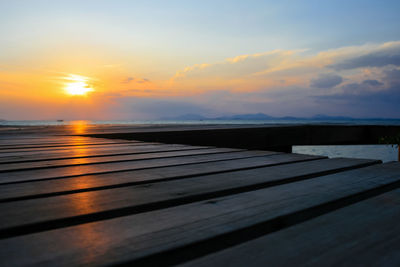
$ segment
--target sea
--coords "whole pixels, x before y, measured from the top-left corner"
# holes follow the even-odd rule
[[[328,120],[320,119],[316,120],[310,119],[298,119],[288,120],[283,120],[122,120],[105,121],[97,120],[90,121],[88,120],[83,121],[45,120],[21,120],[17,121],[5,120],[0,120],[0,127],[46,126],[57,125],[72,125],[78,123],[84,123],[90,125],[130,125],[132,126],[155,125],[232,125],[300,125],[311,124],[316,125],[320,124],[343,125],[400,125],[400,119],[356,119]],[[381,160],[385,162],[395,161],[399,160],[398,155],[398,147],[395,145],[325,145],[323,146],[293,146],[293,153],[327,156],[331,158],[340,157],[345,157],[371,159]]]

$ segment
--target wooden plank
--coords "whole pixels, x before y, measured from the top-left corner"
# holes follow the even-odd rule
[[[114,139],[92,138],[87,137],[83,138],[73,138],[69,137],[67,138],[59,138],[53,139],[49,138],[39,139],[22,139],[24,140],[14,139],[10,138],[2,141],[0,141],[0,147],[2,148],[15,147],[38,146],[55,145],[72,144],[101,143],[116,143],[125,141],[129,140]],[[131,141],[136,141],[135,139]]]
[[[61,151],[41,152],[37,152],[17,153],[13,155],[8,154],[0,154],[0,164],[4,164],[22,162],[27,162],[47,160],[65,159],[87,157],[100,156],[104,155],[109,156],[121,154],[133,153],[137,151],[148,151],[146,150],[155,151],[161,151],[165,148],[188,148],[188,146],[182,145],[163,145],[157,144],[155,145],[149,145],[130,147],[116,147],[112,148],[110,147],[99,149],[70,149]]]
[[[27,149],[39,148],[41,149],[54,148],[58,148],[83,146],[87,146],[106,145],[127,144],[132,143],[143,143],[145,142],[137,141],[131,141],[109,142],[81,142],[69,141],[69,140],[62,143],[50,144],[45,144],[15,145],[6,145],[0,146],[0,153],[9,151],[13,151]]]
[[[400,185],[400,164],[390,163],[353,170],[302,181],[194,203],[107,220],[90,223],[6,239],[0,241],[0,258],[6,259],[8,265],[19,264],[34,264],[43,263],[61,266],[90,264],[95,265],[104,265],[122,263],[138,266],[156,264],[168,265],[183,262],[217,250],[245,240],[255,234],[260,235],[286,227],[358,201],[383,192],[377,187],[389,190]],[[91,199],[77,199],[70,206],[79,209],[91,209]]]
[[[228,153],[204,155],[199,155],[187,156],[183,158],[175,158],[150,159],[139,161],[130,161],[107,163],[98,164],[82,165],[44,169],[37,169],[22,171],[0,173],[0,185],[5,183],[27,181],[41,180],[69,178],[75,176],[89,175],[136,170],[170,166],[175,166],[205,162],[210,162],[237,159],[243,159],[252,160],[259,163],[263,162],[263,158],[259,158],[250,159],[254,157],[277,154],[277,152],[261,151],[256,152],[250,151],[244,151],[239,153]]]
[[[120,139],[115,139],[96,137],[92,137],[80,135],[65,135],[68,133],[62,134],[46,134],[39,130],[36,134],[30,135],[25,134],[21,135],[16,134],[15,132],[3,133],[0,132],[0,137],[3,139],[0,139],[0,143],[6,143],[9,141],[23,143],[21,142],[30,143],[31,141],[44,142],[49,142],[47,141],[56,142],[61,142],[65,140],[97,140],[101,141],[101,140],[105,141],[122,140]]]
[[[220,153],[235,152],[244,151],[239,149],[221,148],[208,148],[204,149],[198,149],[178,151],[166,152],[154,153],[140,154],[118,155],[110,157],[94,157],[86,158],[68,159],[60,160],[56,159],[51,161],[20,162],[16,163],[0,164],[0,172],[15,171],[20,171],[34,169],[47,168],[62,167],[80,165],[98,164],[112,162],[130,161],[137,160],[150,159],[172,157],[177,157],[191,155],[209,154]]]
[[[140,194],[137,194],[134,187],[117,188],[72,194],[62,196],[57,196],[50,198],[34,199],[23,201],[18,201],[6,203],[2,203],[2,215],[5,219],[0,222],[0,228],[7,228],[18,225],[44,221],[46,217],[56,219],[61,217],[71,217],[67,214],[71,211],[74,216],[87,214],[89,212],[83,209],[79,211],[75,208],[71,209],[71,201],[66,199],[87,198],[91,198],[91,196],[101,196],[102,204],[97,207],[104,210],[110,209],[109,203],[115,207],[124,207],[129,206],[138,201],[143,204],[143,201],[154,201],[154,199],[143,196],[142,200],[138,199],[134,200]],[[181,166],[174,171],[182,168],[196,170],[195,175],[205,173],[204,167],[208,165],[208,169],[218,173],[240,167],[245,168],[262,164],[265,165],[280,164],[294,161],[290,154],[288,155],[276,155],[275,160],[273,156],[249,159],[257,162],[253,163],[248,159],[244,159],[227,161],[222,161],[204,164],[196,164]],[[42,216],[38,216],[38,210],[33,208],[30,212],[25,213],[25,209],[29,210],[29,203],[36,203],[34,206],[38,205],[38,209],[54,207],[58,212],[48,212]],[[136,180],[139,191],[144,189],[147,193],[149,185],[144,185],[144,182],[148,183],[152,180],[146,180],[142,177],[131,177]],[[172,167],[163,168],[163,172],[157,174],[164,174],[173,171]],[[86,185],[92,186],[90,180],[86,179]],[[62,201],[66,205],[56,204],[56,201]],[[178,198],[184,197],[179,194],[173,197]],[[171,178],[176,180],[180,177],[172,176]],[[168,179],[164,178],[157,181],[167,181]],[[298,159],[304,160],[304,157],[298,157]],[[93,211],[98,208],[93,205]],[[154,189],[152,184],[150,191]],[[169,195],[171,192],[164,192]],[[18,213],[21,216],[14,216]],[[241,175],[239,179],[244,179]],[[204,183],[201,179],[199,183]],[[207,185],[212,187],[212,183]],[[228,177],[234,174],[230,173]],[[187,179],[189,182],[193,179]],[[59,212],[65,214],[63,216]]]
[[[4,147],[4,148],[12,146],[25,146],[40,145],[38,146],[47,145],[57,145],[68,144],[101,143],[109,143],[128,142],[129,140],[115,139],[95,138],[90,137],[68,136],[64,137],[58,136],[60,137],[55,137],[31,138],[24,138],[26,139],[17,138],[17,139],[10,136],[7,140],[0,140],[0,147]],[[135,140],[131,140],[129,141],[138,142]]]
[[[110,189],[59,196],[12,202],[2,204],[2,214],[5,219],[0,224],[0,236],[5,233],[9,234],[13,231],[6,228],[20,227],[24,225],[45,223],[54,227],[57,223],[45,221],[61,220],[63,218],[82,216],[90,217],[94,213],[118,213],[117,211],[126,209],[130,212],[144,211],[165,207],[165,203],[182,204],[214,197],[262,188],[290,181],[310,178],[316,175],[320,175],[345,169],[361,167],[376,163],[376,161],[362,160],[341,160],[332,161],[327,160],[309,164],[279,166],[248,171],[228,173],[195,178],[163,182],[145,186],[141,185]],[[90,199],[91,209],[77,209],[74,205],[71,209],[71,203],[78,199]],[[298,175],[298,171],[305,167],[311,167],[311,170],[303,170],[304,175]]]
[[[118,140],[122,140],[120,139],[96,138],[92,137],[76,136],[55,136],[49,135],[45,136],[39,135],[41,136],[32,136],[28,137],[24,136],[25,137],[8,134],[10,135],[2,136],[1,135],[0,144],[22,144],[43,143],[50,143],[48,142],[57,143],[61,143],[65,141],[72,140],[78,141],[93,140],[101,140],[105,141]]]
[[[338,266],[342,265],[353,266],[400,266],[400,260],[400,190],[398,189],[349,206],[280,231],[275,232],[224,250],[206,256],[181,265],[186,267],[193,266],[244,266],[250,262],[252,266]]]
[[[100,151],[104,151],[121,150],[134,149],[137,147],[156,146],[165,144],[151,143],[134,143],[136,144],[128,145],[121,144],[113,145],[97,146],[93,147],[89,146],[67,147],[63,148],[56,148],[47,150],[39,149],[33,149],[29,151],[18,151],[0,152],[0,158],[5,158],[19,156],[26,156],[24,157],[39,155],[54,154],[71,153],[73,152],[78,153],[88,151],[94,151],[92,152]]]
[[[141,146],[161,144],[162,143],[150,142],[126,142],[128,143],[108,144],[100,144],[93,146],[94,145],[86,146],[87,145],[79,146],[69,146],[53,147],[31,148],[26,148],[6,149],[0,150],[0,154],[7,155],[17,155],[23,153],[51,152],[56,151],[80,150],[84,150],[91,149],[89,150],[104,149],[110,149],[118,147],[128,147]]]
[[[237,160],[233,161],[234,165],[230,162],[220,162],[192,164],[177,166],[172,166],[116,173],[95,175],[89,175],[81,176],[65,179],[54,179],[23,183],[3,184],[0,188],[0,202],[11,201],[18,199],[45,197],[66,194],[107,189],[163,181],[182,179],[197,176],[228,172],[232,175],[232,172],[248,168],[261,168],[265,166],[270,166],[290,163],[299,161],[319,159],[294,155],[272,155],[266,160],[262,160],[261,163],[253,161],[249,163],[248,160]]]
[[[25,162],[46,161],[63,159],[73,159],[95,157],[106,157],[123,155],[143,153],[148,153],[163,152],[176,150],[184,150],[205,149],[209,147],[203,147],[180,145],[147,145],[145,146],[126,147],[114,148],[115,149],[110,148],[98,150],[72,150],[43,153],[23,153],[18,155],[12,156],[0,156],[0,164],[7,164],[21,162]]]

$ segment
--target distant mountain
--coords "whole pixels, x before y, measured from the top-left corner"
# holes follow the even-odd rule
[[[202,115],[196,114],[187,114],[175,117],[161,118],[161,120],[189,120],[193,121],[200,120],[280,120],[284,121],[291,120],[307,120],[328,121],[338,121],[361,120],[386,120],[382,118],[356,118],[341,116],[330,116],[322,114],[318,114],[314,116],[310,117],[294,117],[290,116],[280,117],[275,117],[267,115],[263,113],[255,113],[253,114],[239,114],[227,116],[215,117],[206,117]]]
[[[186,114],[178,116],[173,117],[169,117],[159,118],[162,120],[308,120],[306,119],[315,120],[348,120],[353,118],[347,117],[333,117],[321,114],[319,114],[309,118],[295,117],[290,116],[280,117],[275,117],[267,115],[263,113],[252,113],[250,114],[237,114],[228,116],[214,117],[206,117],[202,115],[196,114]]]
[[[160,119],[163,120],[266,120],[273,119],[275,118],[262,113],[257,113],[255,114],[240,114],[228,116],[214,117],[207,117],[197,114],[186,114],[174,117],[165,117]]]
[[[243,114],[228,116],[214,118],[214,119],[221,120],[263,120],[274,119],[274,117],[261,113],[258,113],[254,114]]]

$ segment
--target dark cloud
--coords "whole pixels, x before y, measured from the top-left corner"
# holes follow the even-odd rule
[[[398,87],[392,87],[384,90],[374,91],[363,91],[361,94],[359,90],[357,94],[351,91],[346,91],[342,93],[333,95],[317,96],[314,98],[319,102],[324,104],[327,109],[331,106],[335,106],[337,110],[347,110],[352,114],[359,114],[365,117],[377,117],[400,118],[400,86]],[[352,84],[347,88],[363,85],[362,84]]]
[[[366,93],[374,89],[378,89],[384,85],[383,83],[377,80],[364,80],[363,82],[359,83],[354,83],[346,84],[341,87],[345,93],[350,94],[354,94],[358,95],[361,94]]]
[[[366,80],[361,83],[364,85],[370,86],[372,87],[376,87],[383,86],[383,83],[379,81],[375,80]]]
[[[328,89],[336,86],[342,83],[343,79],[341,76],[334,74],[321,74],[316,78],[311,80],[310,82],[310,86],[312,87],[324,89]]]
[[[391,69],[389,70],[385,70],[384,73],[385,75],[384,80],[390,85],[388,86],[395,87],[400,87],[400,70],[398,69]]]
[[[349,59],[343,61],[329,66],[337,70],[341,70],[370,67],[381,67],[385,66],[390,65],[400,66],[400,48],[398,48],[397,51],[382,52],[378,52],[367,54],[362,56],[356,57]]]
[[[349,83],[351,84],[346,84],[341,87],[344,91],[345,92],[349,94],[358,94],[366,87],[363,87],[361,83]]]

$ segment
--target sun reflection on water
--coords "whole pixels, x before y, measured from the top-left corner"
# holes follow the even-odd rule
[[[87,130],[89,126],[88,123],[89,122],[84,120],[80,120],[78,121],[71,121],[71,125],[73,134],[83,134],[87,133]]]

